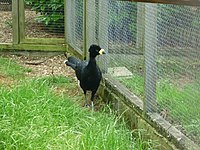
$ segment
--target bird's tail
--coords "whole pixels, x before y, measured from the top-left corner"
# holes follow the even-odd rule
[[[72,56],[70,57],[68,57],[67,61],[66,59],[64,63],[68,66],[69,66],[73,69],[76,70],[77,66],[81,61],[78,59]]]

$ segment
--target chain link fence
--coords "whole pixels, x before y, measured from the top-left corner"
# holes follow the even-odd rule
[[[82,8],[86,9],[86,41],[87,49],[92,42],[98,44],[103,48],[107,50],[108,55],[97,59],[102,70],[117,79],[135,94],[143,100],[146,112],[156,112],[183,132],[194,141],[199,144],[200,142],[200,102],[200,38],[200,7],[177,5],[138,3],[125,1],[103,0],[89,0],[85,7],[82,2],[77,4],[73,0],[69,0],[70,4],[67,16],[69,22],[67,27],[69,32],[67,34],[69,43],[80,48],[83,43],[83,36],[84,20],[82,20],[84,11]],[[73,17],[78,14],[82,17]],[[79,13],[75,11],[80,11]]]

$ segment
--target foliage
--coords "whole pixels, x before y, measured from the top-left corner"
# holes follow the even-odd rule
[[[63,29],[64,27],[64,0],[36,0],[38,1],[32,0],[25,0],[25,2],[29,7],[30,5],[32,10],[36,11],[36,13],[40,13],[41,17],[40,15],[37,19],[38,22],[42,22],[43,23],[51,28],[56,28]]]

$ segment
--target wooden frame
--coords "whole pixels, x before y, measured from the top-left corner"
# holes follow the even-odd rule
[[[139,2],[154,3],[169,4],[185,5],[194,6],[200,6],[200,0],[119,0],[122,1],[126,1]]]
[[[19,0],[12,0],[12,14],[13,20],[12,24],[13,28],[13,38],[12,36],[13,40],[13,44],[19,44],[19,19],[18,21],[19,15],[19,10],[18,8],[19,4]]]

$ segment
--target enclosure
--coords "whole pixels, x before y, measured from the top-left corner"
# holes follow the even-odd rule
[[[155,128],[155,132],[174,144],[177,148],[194,149],[199,149],[200,139],[200,42],[200,3],[198,0],[182,1],[169,1],[161,0],[155,1],[151,0],[143,1],[89,0],[61,0],[54,2],[50,0],[38,3],[33,0],[13,0],[12,3],[9,1],[0,1],[0,28],[0,49],[3,51],[14,51],[15,52],[23,50],[36,51],[66,51],[83,59],[88,59],[88,47],[94,43],[98,44],[107,51],[107,55],[98,58],[98,63],[104,75],[104,79],[101,86],[99,93],[106,102],[110,102],[117,111],[125,116],[132,128],[151,128]],[[162,144],[162,138],[157,138]],[[170,144],[165,141],[165,146]],[[151,126],[146,127],[146,124]]]

